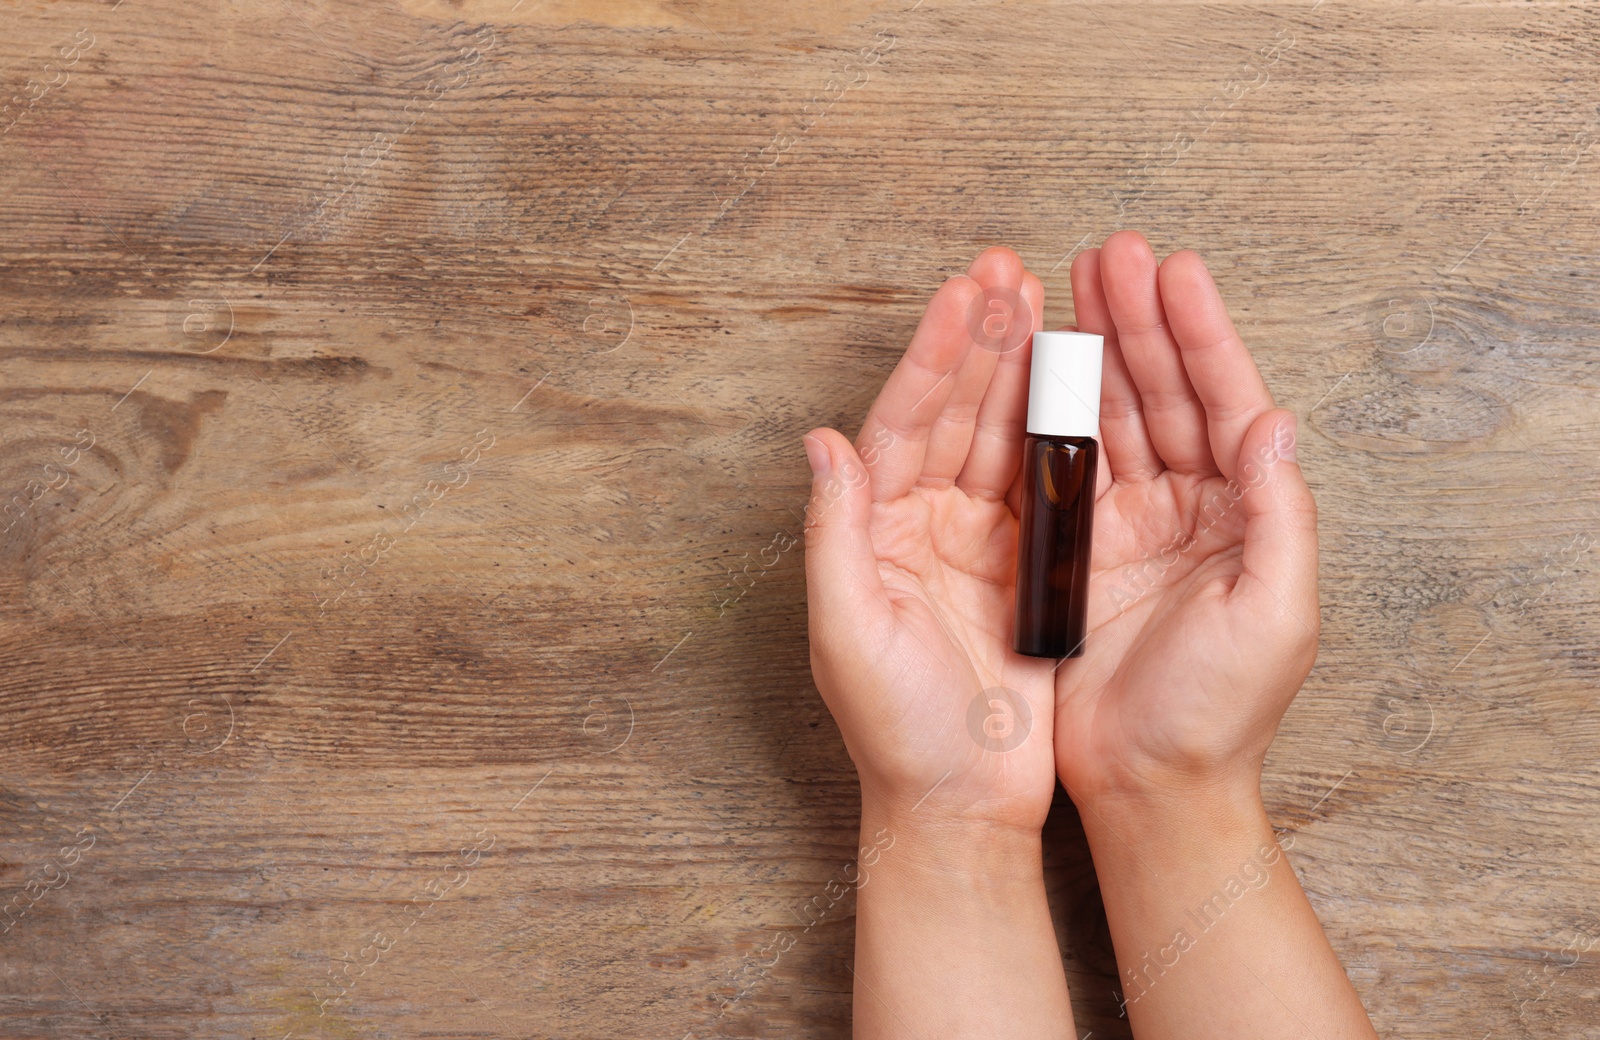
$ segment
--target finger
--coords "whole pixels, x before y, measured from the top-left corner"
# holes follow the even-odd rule
[[[1229,602],[1243,601],[1252,605],[1250,616],[1285,619],[1314,639],[1317,631],[1317,542],[1315,501],[1296,460],[1296,424],[1294,414],[1286,409],[1272,409],[1260,416],[1242,440],[1242,450],[1236,458],[1236,484],[1241,490],[1245,524],[1241,574],[1229,596]]]
[[[1272,396],[1230,318],[1213,279],[1197,252],[1185,250],[1169,255],[1160,266],[1158,278],[1160,293],[1190,381],[1205,410],[1211,450],[1223,475],[1232,478],[1242,442],[1257,417],[1274,406]]]
[[[1044,292],[1040,278],[1028,272],[1022,278],[1020,294],[1028,313],[1029,326],[1015,348],[1002,352],[977,415],[972,441],[965,464],[955,484],[973,497],[995,500],[1006,497],[1019,468],[1021,444],[1024,437],[1032,353],[1031,348],[1032,334],[1042,327]]]
[[[1104,341],[1100,411],[1099,419],[1106,462],[1107,481],[1112,478],[1124,481],[1148,480],[1160,474],[1165,467],[1151,440],[1145,425],[1141,400],[1118,345],[1117,330],[1112,320],[1101,281],[1100,249],[1090,249],[1075,258],[1070,270],[1073,302],[1078,328],[1085,332],[1100,334]]]
[[[1155,450],[1168,469],[1202,475],[1219,474],[1206,434],[1204,409],[1189,380],[1168,325],[1157,284],[1157,264],[1148,242],[1136,231],[1118,231],[1107,239],[1100,254],[1101,281],[1125,365],[1139,394],[1144,421]]]
[[[970,349],[943,411],[933,426],[918,485],[943,488],[955,484],[967,463],[974,439],[977,419],[1000,360],[1006,353],[1015,354],[1024,339],[1031,335],[1033,317],[1025,307],[1020,292],[1025,271],[1021,259],[1012,249],[994,246],[977,256],[966,274],[980,285],[982,291],[967,319],[968,336],[975,334],[980,349]]]
[[[807,504],[804,537],[809,622],[814,639],[823,633],[858,641],[864,633],[869,640],[886,640],[892,628],[893,614],[877,566],[869,525],[873,506],[868,471],[847,439],[839,431],[818,427],[803,437],[813,474],[812,495]]]
[[[903,497],[921,475],[934,423],[942,413],[967,356],[974,346],[967,328],[967,316],[974,301],[982,295],[978,282],[963,275],[946,280],[930,301],[908,348],[884,385],[863,424],[855,446],[866,465],[873,500],[880,502]]]

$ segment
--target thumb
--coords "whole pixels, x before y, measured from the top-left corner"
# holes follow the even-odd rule
[[[818,427],[803,437],[813,474],[812,493],[806,509],[804,532],[808,607],[813,641],[831,634],[877,626],[891,616],[870,533],[872,502],[869,472],[849,440],[836,430]]]
[[[1229,600],[1242,598],[1255,604],[1260,618],[1290,614],[1314,637],[1318,629],[1316,504],[1296,459],[1297,420],[1293,412],[1277,407],[1257,417],[1244,438],[1234,473],[1241,486],[1245,524],[1242,571]]]

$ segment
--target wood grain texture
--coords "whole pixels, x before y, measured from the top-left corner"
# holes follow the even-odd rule
[[[809,487],[799,435],[822,422],[853,432],[936,286],[988,244],[1010,244],[1045,278],[1050,323],[1069,322],[1068,258],[1123,225],[1206,257],[1278,400],[1301,413],[1301,456],[1322,508],[1322,655],[1268,759],[1267,802],[1333,941],[1385,1036],[1600,1038],[1600,770],[1595,763],[1597,464],[1597,16],[1591,7],[1497,3],[829,3],[290,0],[246,5],[65,1],[4,10],[0,299],[0,721],[0,1032],[9,1037],[838,1037],[848,1035],[853,902],[824,896],[857,851],[855,774],[809,678],[799,525]],[[1070,803],[1049,824],[1051,885],[1082,1034],[1124,1037],[1104,916]],[[786,932],[797,940],[775,965],[758,953]]]

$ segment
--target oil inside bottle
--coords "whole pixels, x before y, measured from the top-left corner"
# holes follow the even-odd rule
[[[1056,658],[1081,657],[1085,647],[1088,588],[1098,444],[1092,437],[1048,437],[1029,433],[1024,440],[1022,463],[1025,479],[1020,507],[1014,649],[1023,655]]]

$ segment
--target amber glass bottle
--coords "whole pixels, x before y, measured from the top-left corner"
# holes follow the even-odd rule
[[[1099,335],[1067,332],[1039,332],[1033,338],[1027,427],[1021,459],[1022,475],[1018,539],[1014,650],[1024,655],[1055,658],[1082,657],[1086,647],[1087,605],[1099,446],[1096,440],[1103,341]]]

